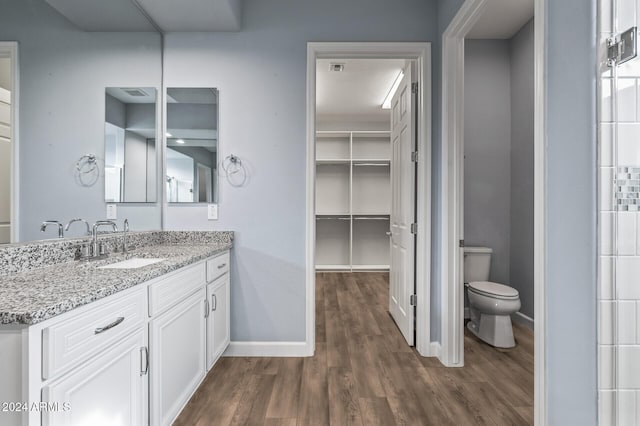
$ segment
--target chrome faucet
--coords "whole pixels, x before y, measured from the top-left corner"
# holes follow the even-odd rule
[[[127,244],[127,235],[129,231],[129,223],[128,219],[124,218],[123,231],[123,238],[122,253],[127,253],[128,249]]]
[[[117,232],[117,226],[114,221],[108,220],[101,220],[94,223],[92,233],[92,251],[91,255],[95,258],[105,253],[100,253],[97,238],[97,229],[101,226],[111,226],[114,232]]]
[[[60,238],[64,238],[64,233],[63,226],[60,222],[52,220],[48,220],[41,223],[40,230],[41,232],[45,232],[46,228],[50,225],[57,225],[58,227],[58,237]]]
[[[68,232],[69,229],[71,224],[72,224],[75,222],[83,222],[86,226],[86,235],[91,235],[90,225],[89,224],[86,220],[80,218],[76,218],[69,221],[64,228],[65,232]]]

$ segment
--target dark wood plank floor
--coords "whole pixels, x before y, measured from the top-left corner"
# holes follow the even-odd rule
[[[498,350],[479,341],[465,329],[465,368],[444,368],[436,358],[423,358],[407,345],[388,313],[388,273],[318,273],[316,284],[316,355],[309,358],[221,358],[176,421],[177,425],[429,425],[533,425],[533,335],[529,330],[514,326],[518,347],[508,350]]]

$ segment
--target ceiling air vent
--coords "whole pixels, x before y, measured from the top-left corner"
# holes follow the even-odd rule
[[[332,72],[343,72],[345,68],[345,64],[343,63],[330,63],[330,68],[328,69]]]
[[[122,90],[127,93],[129,95],[135,97],[145,97],[149,95],[146,92],[141,89],[137,88],[126,88]]]

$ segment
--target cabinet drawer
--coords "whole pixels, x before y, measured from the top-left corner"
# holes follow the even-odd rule
[[[47,379],[57,376],[74,366],[88,359],[92,356],[110,347],[134,330],[144,328],[146,295],[144,288],[122,297],[115,297],[104,302],[96,302],[93,308],[76,315],[70,315],[69,318],[43,329],[42,334],[42,378]]]
[[[206,261],[206,274],[207,284],[213,281],[217,278],[229,271],[230,260],[230,256],[228,251],[219,255],[212,259]]]
[[[185,269],[153,283],[149,288],[149,316],[157,315],[180,301],[191,294],[199,288],[204,287],[205,281],[205,266],[201,263]]]

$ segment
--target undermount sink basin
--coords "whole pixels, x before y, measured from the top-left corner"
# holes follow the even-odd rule
[[[126,260],[98,267],[98,269],[133,269],[142,267],[157,263],[166,260],[163,258],[132,258]]]

